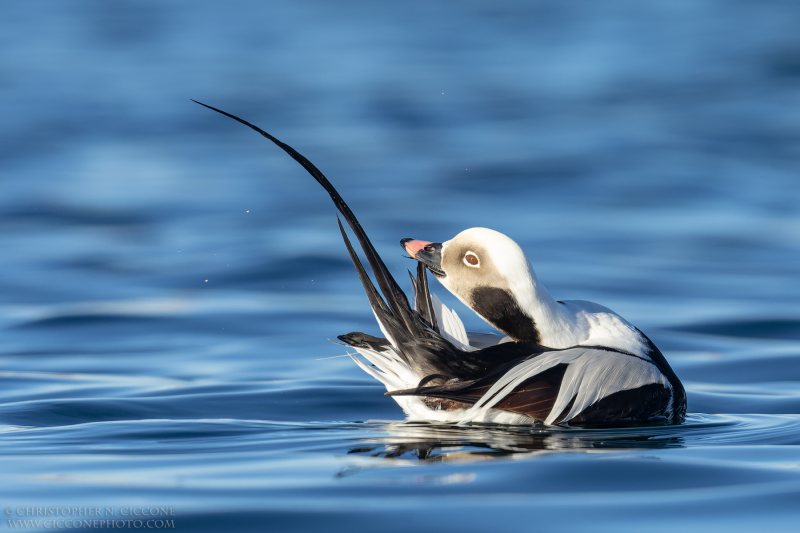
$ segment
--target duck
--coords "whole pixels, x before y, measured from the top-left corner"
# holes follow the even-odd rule
[[[358,367],[383,384],[410,420],[460,424],[483,423],[559,426],[597,426],[683,422],[687,406],[685,389],[662,353],[643,332],[605,306],[581,300],[558,301],[542,286],[522,248],[511,237],[487,228],[468,228],[444,243],[404,238],[399,244],[416,264],[416,275],[408,271],[413,291],[412,304],[381,258],[352,211],[324,174],[298,151],[253,124],[217,108],[195,101],[256,131],[292,157],[324,188],[357,240],[378,285],[374,285],[337,214],[337,222],[344,243],[383,336],[355,332],[337,336],[338,341],[356,352],[348,354]],[[500,333],[494,334],[467,333],[455,309],[447,308],[428,286],[428,271],[448,291]]]
[[[539,280],[526,255],[519,245],[506,235],[488,228],[471,228],[461,232],[452,239],[441,243],[405,238],[399,242],[409,256],[423,264],[446,289],[487,323],[506,336],[496,342],[530,343],[548,348],[547,358],[569,360],[580,347],[594,348],[600,352],[585,352],[579,363],[571,362],[573,372],[583,365],[592,365],[599,374],[594,379],[576,378],[571,371],[562,378],[563,400],[574,392],[573,400],[584,395],[596,402],[615,394],[618,406],[602,413],[585,412],[577,416],[588,423],[617,421],[632,414],[639,422],[652,419],[683,420],[686,410],[685,389],[663,354],[645,334],[611,309],[596,303],[582,300],[556,300]],[[661,398],[655,402],[651,392],[659,389],[658,383],[665,388],[657,393]],[[636,413],[636,406],[650,406]],[[549,421],[555,420],[551,411]],[[602,403],[609,405],[611,398]]]

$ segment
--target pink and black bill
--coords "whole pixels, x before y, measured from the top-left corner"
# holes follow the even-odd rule
[[[446,277],[446,273],[442,269],[441,260],[442,262],[442,244],[408,238],[403,238],[400,242],[401,247],[413,258],[426,267],[438,278]]]

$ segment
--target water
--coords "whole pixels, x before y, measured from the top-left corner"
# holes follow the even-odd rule
[[[794,531],[800,514],[800,283],[800,38],[796,3],[697,2],[605,3],[505,2],[411,3],[325,2],[74,2],[6,3],[0,10],[0,178],[0,295],[0,507],[11,509],[1,520],[25,519],[28,508],[101,508],[101,519],[134,519],[133,509],[171,509],[174,526],[185,531],[365,531],[451,530],[634,531]],[[527,251],[540,278],[557,298],[599,301],[631,320],[657,343],[687,387],[690,414],[684,425],[604,430],[483,426],[453,427],[406,423],[397,405],[327,339],[351,331],[378,332],[337,230],[331,200],[295,162],[252,132],[189,101],[190,97],[239,114],[294,146],[319,166],[347,199],[395,276],[408,289],[399,238],[447,239],[469,226],[488,226],[512,236]],[[435,284],[431,288],[458,311],[471,331],[487,327]]]

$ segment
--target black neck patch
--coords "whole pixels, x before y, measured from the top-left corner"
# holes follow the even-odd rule
[[[511,294],[503,289],[481,286],[471,292],[472,309],[499,330],[517,341],[539,344],[541,339],[534,320],[523,312]]]

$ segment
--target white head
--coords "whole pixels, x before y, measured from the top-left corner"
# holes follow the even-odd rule
[[[411,256],[426,265],[445,287],[485,320],[514,339],[520,341],[540,343],[541,338],[529,310],[534,309],[538,291],[546,292],[540,287],[534,271],[521,248],[510,238],[494,230],[483,228],[471,228],[460,233],[452,239],[441,244],[403,238],[401,244]]]

